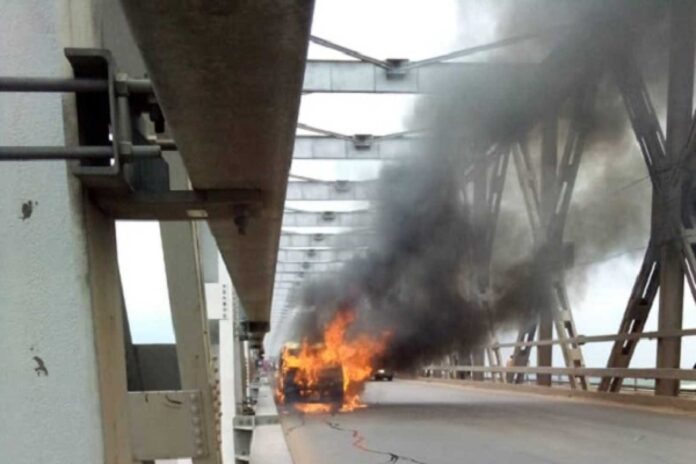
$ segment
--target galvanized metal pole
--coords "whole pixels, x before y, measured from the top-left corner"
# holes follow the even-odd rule
[[[688,140],[691,125],[694,75],[694,3],[681,0],[673,0],[671,4],[668,97],[666,151],[667,157],[672,163],[677,161]],[[679,232],[673,227],[664,235],[660,250],[660,286],[658,330],[677,330],[682,329],[684,280],[683,255],[681,250]],[[657,346],[657,368],[680,368],[681,338],[659,338]],[[681,183],[673,179],[665,187],[668,205],[676,211],[681,211],[682,189]],[[679,392],[679,380],[658,379],[656,383],[656,394],[676,396]],[[668,223],[669,208],[662,208],[661,212]]]

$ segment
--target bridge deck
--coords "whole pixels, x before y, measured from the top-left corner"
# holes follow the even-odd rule
[[[304,420],[298,415],[285,416],[284,425],[289,445],[295,461],[305,464],[322,463],[330,464],[383,462],[450,463],[583,463],[594,462],[691,463],[696,449],[696,415],[677,414],[587,401],[562,399],[528,394],[501,392],[416,381],[396,381],[392,383],[369,383],[365,395],[369,408],[349,414],[306,416]]]

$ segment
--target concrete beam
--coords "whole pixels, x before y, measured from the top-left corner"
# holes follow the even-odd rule
[[[283,227],[364,227],[368,226],[372,214],[368,211],[345,212],[335,212],[331,211],[317,212],[293,211],[286,211],[283,216]]]
[[[371,63],[351,61],[312,60],[307,63],[304,77],[303,92],[308,93],[405,93],[410,94],[433,93],[439,89],[443,83],[452,79],[464,80],[468,79],[485,80],[498,82],[502,80],[520,78],[531,74],[535,66],[531,64],[489,63],[439,63],[409,70],[402,73],[389,73],[384,69]]]
[[[419,152],[418,139],[414,137],[405,137],[381,139],[375,139],[371,136],[355,136],[350,140],[321,136],[296,136],[294,146],[293,159],[317,159],[340,160],[345,159],[356,160],[360,159],[369,160],[389,160],[406,158]]]
[[[298,113],[313,6],[313,2],[305,0],[281,0],[273,2],[199,2],[192,6],[191,2],[121,0],[135,40],[141,51],[159,101],[187,169],[193,188],[198,190],[243,188],[261,191],[264,199],[263,207],[249,223],[246,235],[239,234],[232,219],[211,222],[210,227],[250,322],[267,322],[269,315],[273,278],[285,192]]]
[[[301,182],[289,182],[287,188],[286,201],[368,201],[374,198],[374,190],[375,182],[371,181],[364,181],[360,182],[348,181],[322,182],[314,181],[305,181]]]

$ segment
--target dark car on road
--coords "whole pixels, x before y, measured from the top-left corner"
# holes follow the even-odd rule
[[[380,368],[374,371],[373,378],[374,380],[379,381],[385,380],[392,381],[394,377],[394,372],[390,369],[384,368]]]

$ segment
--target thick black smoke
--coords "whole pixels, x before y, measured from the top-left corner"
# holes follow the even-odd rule
[[[623,2],[623,10],[612,2],[612,8],[604,9],[594,3],[594,9],[569,8],[565,19],[576,24],[553,43],[552,51],[539,66],[541,71],[526,76],[474,76],[464,82],[457,76],[445,76],[441,87],[442,91],[418,107],[415,119],[431,121],[432,135],[423,139],[421,150],[427,154],[384,169],[378,182],[374,241],[366,254],[350,262],[335,276],[311,282],[303,289],[301,306],[304,311],[297,337],[317,337],[325,323],[338,310],[349,307],[357,311],[356,331],[378,334],[388,330],[391,334],[385,359],[396,368],[408,368],[453,352],[467,353],[485,344],[495,330],[525,327],[550,308],[548,250],[532,248],[529,244],[517,257],[497,266],[490,291],[480,281],[486,271],[480,257],[485,243],[482,219],[471,208],[471,192],[468,186],[472,170],[495,143],[508,144],[527,133],[545,113],[562,111],[564,102],[589,80],[601,75],[612,55],[630,42],[638,24],[651,14],[636,7],[637,2]],[[502,221],[507,237],[514,237],[516,227],[523,227],[523,217],[516,221]]]

